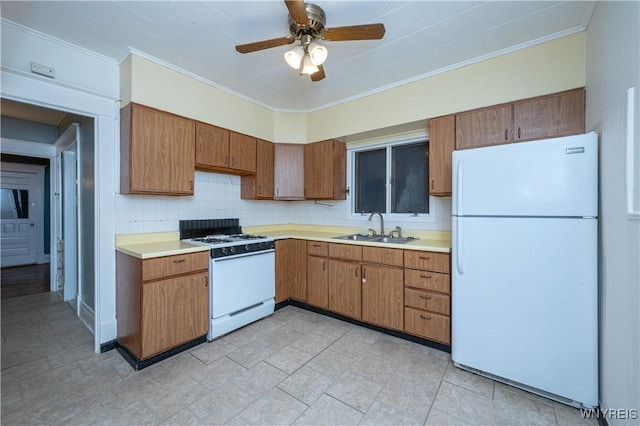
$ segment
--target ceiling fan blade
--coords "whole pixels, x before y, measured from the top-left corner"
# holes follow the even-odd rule
[[[237,45],[235,48],[237,52],[242,53],[249,53],[270,48],[276,47],[293,43],[296,40],[292,37],[288,36],[279,38],[250,43],[242,45]]]
[[[376,24],[372,24],[351,26],[326,28],[323,33],[323,39],[330,41],[366,40],[378,39],[382,39],[385,33],[385,28],[383,24],[378,23]]]
[[[314,82],[319,81],[325,78],[325,75],[323,65],[318,65],[318,71],[310,75],[312,81]]]
[[[309,19],[304,2],[303,0],[285,0],[285,3],[289,11],[289,13],[295,22],[300,25],[305,26],[309,25]]]

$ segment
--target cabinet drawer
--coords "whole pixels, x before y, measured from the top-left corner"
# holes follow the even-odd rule
[[[446,273],[450,273],[449,254],[421,251],[405,250],[404,255],[404,266],[409,268],[422,269]]]
[[[329,244],[329,257],[349,260],[360,261],[362,260],[362,246],[347,244]]]
[[[446,316],[405,307],[405,332],[422,337],[440,342],[446,344],[450,344],[450,318]]]
[[[321,256],[328,257],[328,243],[324,242],[311,241],[307,241],[307,253],[311,255]]]
[[[142,265],[142,280],[146,281],[167,276],[182,274],[207,269],[209,264],[209,251],[201,252],[147,259],[143,260]]]
[[[362,258],[364,262],[380,264],[391,266],[403,266],[403,250],[372,247],[362,247]]]
[[[450,293],[450,274],[444,274],[428,271],[405,269],[405,273],[404,280],[405,286],[413,287],[430,290],[438,291],[446,293]]]
[[[407,288],[404,289],[404,304],[409,307],[427,310],[445,315],[450,315],[450,296],[441,294]]]

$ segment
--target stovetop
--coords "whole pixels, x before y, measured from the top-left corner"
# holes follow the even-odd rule
[[[212,246],[228,246],[245,244],[250,243],[258,243],[262,242],[273,241],[273,238],[265,236],[246,234],[241,234],[223,235],[218,234],[216,235],[210,235],[188,239],[188,241],[208,244]]]

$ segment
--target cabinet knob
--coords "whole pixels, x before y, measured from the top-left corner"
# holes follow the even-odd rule
[[[224,164],[227,165],[228,165],[228,157],[229,156],[225,155],[224,160]]]
[[[420,295],[419,297],[426,300],[430,300],[431,298],[431,296],[425,295]]]

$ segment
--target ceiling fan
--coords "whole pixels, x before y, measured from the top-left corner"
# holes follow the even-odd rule
[[[270,48],[286,45],[299,41],[299,45],[285,53],[285,60],[292,67],[299,70],[301,74],[309,74],[312,81],[319,81],[325,78],[323,64],[327,57],[327,48],[316,42],[319,40],[332,41],[366,40],[382,39],[385,33],[385,27],[382,23],[339,27],[325,28],[326,16],[322,8],[313,4],[305,4],[303,0],[284,0],[289,12],[289,36],[245,44],[236,46],[235,49],[240,53],[249,53]]]

